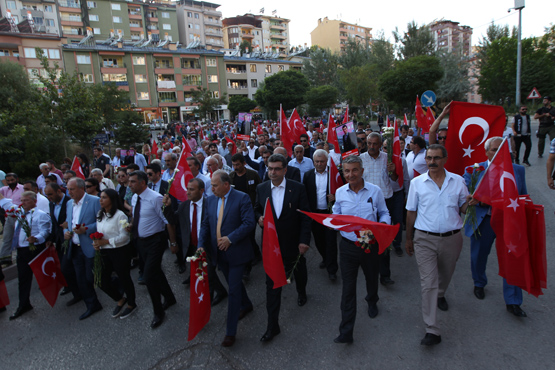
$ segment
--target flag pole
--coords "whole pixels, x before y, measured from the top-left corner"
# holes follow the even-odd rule
[[[507,140],[507,138],[505,137],[499,147],[498,150],[494,156],[491,161],[492,164],[493,162],[500,151],[499,149],[501,149]],[[484,172],[484,173],[482,176],[482,177],[476,185],[475,189],[478,189],[487,172],[490,168],[489,164],[488,166]]]

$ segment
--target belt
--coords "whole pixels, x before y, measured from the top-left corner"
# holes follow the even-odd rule
[[[456,234],[460,232],[460,229],[454,230],[444,233],[438,233],[430,232],[422,230],[417,229],[417,230],[427,234],[429,235],[443,237],[451,236]]]
[[[158,236],[164,232],[162,231],[157,233],[156,233],[146,237],[140,237],[137,239],[142,240],[148,240]]]

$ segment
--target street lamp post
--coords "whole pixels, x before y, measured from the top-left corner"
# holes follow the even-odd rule
[[[522,21],[521,12],[525,5],[525,0],[515,0],[515,4],[514,9],[518,11],[519,15],[519,22],[517,36],[518,40],[517,47],[517,65],[516,88],[516,97],[515,102],[517,109],[521,104],[521,61],[522,57],[521,44],[521,19]]]

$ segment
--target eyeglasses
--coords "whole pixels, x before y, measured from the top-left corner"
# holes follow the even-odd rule
[[[151,172],[147,172],[147,176],[152,176],[155,174]]]
[[[446,136],[438,136],[438,140],[446,140]]]
[[[305,138],[304,140],[300,140],[300,142],[307,142],[307,140]]]
[[[440,156],[435,156],[433,157],[427,156],[424,158],[428,161],[440,161],[438,160],[442,159],[446,157]]]
[[[267,170],[268,168],[268,172],[275,171],[280,171],[284,169],[284,167],[268,167]]]

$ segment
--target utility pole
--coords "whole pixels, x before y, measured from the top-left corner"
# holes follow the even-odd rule
[[[515,102],[517,110],[521,104],[521,61],[522,57],[521,44],[521,23],[522,19],[521,12],[525,5],[525,0],[515,0],[515,4],[514,8],[509,9],[508,12],[509,12],[513,9],[517,10],[519,14],[519,22],[517,36],[518,40],[517,49],[517,66],[516,87],[516,97]]]

